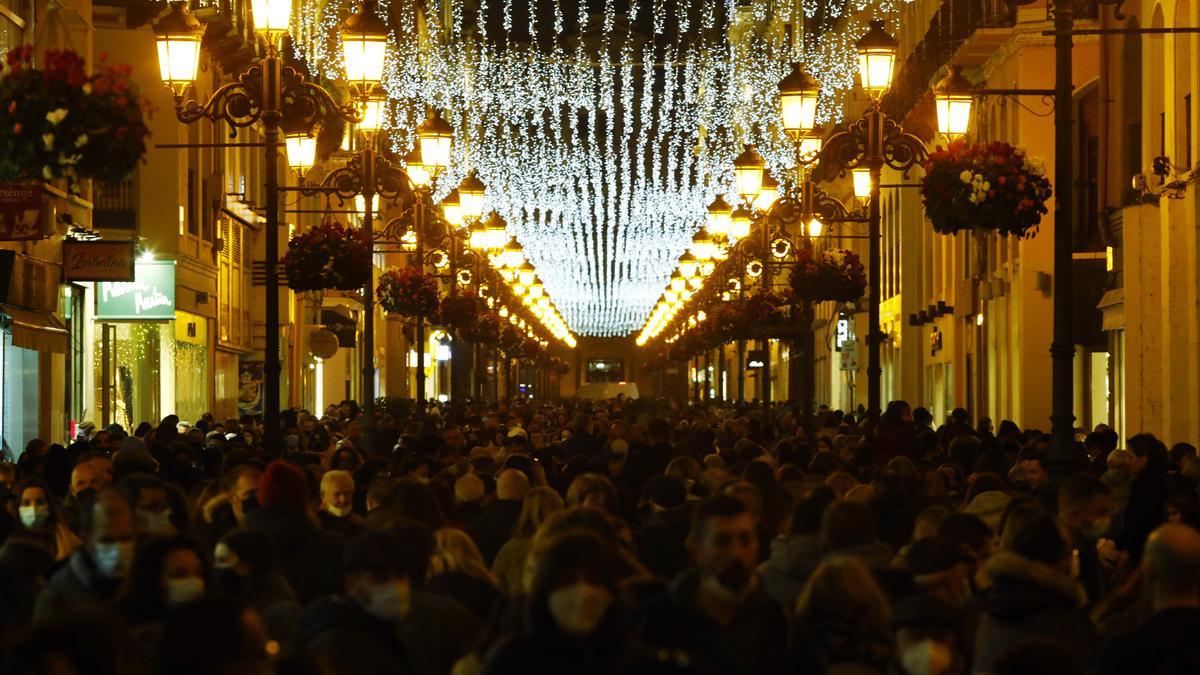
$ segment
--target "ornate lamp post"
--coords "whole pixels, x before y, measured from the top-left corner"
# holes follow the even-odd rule
[[[861,118],[853,122],[844,130],[833,135],[826,143],[820,154],[820,160],[829,162],[843,171],[861,169],[863,173],[854,172],[855,196],[865,194],[868,202],[869,243],[868,256],[868,414],[873,422],[877,420],[881,411],[881,346],[883,337],[880,325],[881,235],[880,180],[883,167],[887,166],[900,171],[907,171],[927,157],[927,149],[921,139],[903,130],[899,123],[887,117],[880,105],[880,97],[891,85],[898,42],[885,31],[881,21],[871,21],[869,30],[857,43],[861,86],[871,96],[871,105]]]
[[[266,201],[265,207],[266,233],[265,273],[266,277],[265,317],[266,321],[263,412],[267,447],[281,448],[280,407],[280,389],[281,375],[278,258],[279,240],[279,156],[281,123],[285,110],[309,125],[319,118],[332,114],[354,122],[360,119],[356,104],[339,105],[323,87],[305,80],[295,69],[283,65],[278,49],[280,38],[287,32],[291,11],[291,0],[254,0],[252,10],[256,30],[266,39],[266,55],[234,81],[222,85],[204,103],[184,99],[185,92],[197,79],[203,26],[188,13],[184,2],[173,2],[168,13],[154,24],[161,79],[174,93],[176,117],[185,125],[204,120],[227,123],[233,131],[261,123],[265,147]]]

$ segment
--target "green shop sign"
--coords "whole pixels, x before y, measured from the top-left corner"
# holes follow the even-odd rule
[[[131,282],[97,282],[97,296],[96,319],[103,321],[155,320],[159,321],[174,319],[175,305],[175,261],[138,261],[135,266],[135,280]]]

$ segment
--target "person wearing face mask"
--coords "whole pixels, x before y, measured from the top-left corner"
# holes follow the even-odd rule
[[[398,635],[397,626],[412,610],[412,580],[409,573],[415,563],[413,551],[394,533],[369,530],[350,540],[344,552],[345,589],[343,593],[318,600],[304,612],[299,625],[300,644],[328,675],[373,675],[377,673],[416,673],[413,656],[406,650]]]
[[[974,559],[964,545],[943,536],[934,536],[916,540],[907,548],[902,563],[911,574],[922,595],[928,596],[956,612],[955,623],[962,644],[967,645],[972,641],[982,615],[983,607],[981,601],[974,595],[971,577]]]
[[[540,563],[517,632],[499,640],[484,657],[483,674],[525,673],[531,675],[566,673],[589,675],[613,674],[639,670],[648,659],[648,652],[632,639],[626,613],[620,602],[615,562],[602,540],[594,534],[581,530],[568,530],[552,541]]]
[[[81,541],[61,519],[59,511],[45,483],[38,478],[29,478],[18,484],[14,492],[17,499],[18,527],[23,530],[44,534],[55,554],[55,559],[59,561],[67,559],[80,545]]]
[[[34,621],[49,619],[71,610],[104,605],[116,595],[128,573],[133,557],[135,539],[134,510],[119,492],[107,488],[98,494],[92,506],[81,513],[83,545],[76,550],[61,569],[51,577],[35,604]]]
[[[788,627],[784,612],[768,595],[756,572],[758,561],[758,525],[744,502],[733,496],[719,494],[701,503],[694,516],[688,542],[694,565],[675,578],[664,593],[648,598],[634,614],[638,637],[649,647],[684,650],[702,669],[720,673],[763,674],[791,672],[786,648]]]
[[[1111,490],[1103,481],[1091,474],[1080,473],[1068,477],[1058,491],[1058,514],[1070,537],[1070,545],[1078,552],[1079,570],[1078,580],[1082,583],[1087,593],[1089,606],[1093,605],[1105,596],[1112,587],[1111,578],[1116,570],[1115,546],[1110,539],[1112,526],[1111,516],[1112,508]]]
[[[213,567],[209,585],[213,595],[237,600],[256,610],[261,615],[271,637],[280,642],[289,642],[294,638],[297,625],[303,611],[294,591],[280,572],[274,545],[264,533],[253,530],[239,529],[228,533],[214,546]]]
[[[172,510],[168,500],[167,487],[163,480],[153,475],[142,473],[135,473],[123,477],[117,484],[117,489],[135,509],[135,523],[139,536],[169,536],[177,533],[177,529],[172,521]]]
[[[896,604],[891,621],[896,640],[896,662],[892,671],[900,675],[962,675],[968,672],[968,661],[959,630],[960,613],[952,607],[934,597],[922,593],[904,599]]]
[[[185,536],[150,536],[137,547],[127,583],[117,604],[118,610],[131,626],[161,626],[173,610],[204,597],[208,576],[201,547],[195,540]]]
[[[226,533],[245,524],[246,514],[258,507],[258,487],[262,472],[261,468],[253,464],[240,464],[229,469],[221,479],[222,491],[200,507],[198,528],[204,541],[214,543]]]
[[[330,470],[322,476],[320,484],[321,503],[318,517],[323,529],[347,536],[352,536],[364,530],[366,522],[362,516],[353,512],[353,501],[355,490],[354,478],[349,472],[341,470]]]

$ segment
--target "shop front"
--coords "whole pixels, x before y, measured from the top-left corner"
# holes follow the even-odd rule
[[[60,439],[65,435],[63,409],[66,356],[68,349],[68,330],[58,315],[60,267],[7,249],[0,253],[0,399],[0,435],[3,439],[5,455],[12,458],[19,456],[29,441],[35,438]]]
[[[209,321],[206,317],[176,309],[176,266],[174,261],[140,260],[136,264],[134,282],[101,282],[96,285],[95,340],[95,378],[97,408],[101,424],[117,423],[131,430],[144,421],[155,424],[168,414],[176,414],[184,421],[194,421],[208,409],[209,349]]]

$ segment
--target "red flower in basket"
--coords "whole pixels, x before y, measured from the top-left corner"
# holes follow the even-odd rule
[[[293,291],[306,291],[330,289],[347,291],[361,289],[369,282],[372,269],[372,243],[364,230],[346,227],[337,221],[329,220],[321,225],[311,228],[292,238],[288,245],[288,251],[282,261],[288,285]]]
[[[858,255],[851,250],[836,248],[818,252],[806,247],[798,252],[797,264],[791,274],[790,285],[793,296],[796,300],[815,302],[827,301],[852,302],[863,296],[867,285],[865,269]]]
[[[416,268],[403,268],[398,270],[392,270],[381,275],[376,291],[377,302],[389,313],[405,316],[421,316],[434,317],[438,311],[439,301],[437,281]]]
[[[1040,159],[1026,157],[1023,150],[1001,142],[984,145],[968,145],[964,140],[958,140],[930,155],[924,166],[926,174],[922,182],[922,195],[927,215],[937,233],[950,234],[964,230],[991,230],[1024,238],[1036,234],[1042,216],[1049,212],[1045,204],[1053,192]]]
[[[471,324],[460,329],[459,336],[463,339],[474,344],[493,345],[498,344],[504,322],[499,316],[492,312],[488,312],[478,316]]]
[[[473,291],[468,290],[452,293],[441,299],[437,322],[455,331],[460,332],[470,327],[480,316],[480,299]]]

